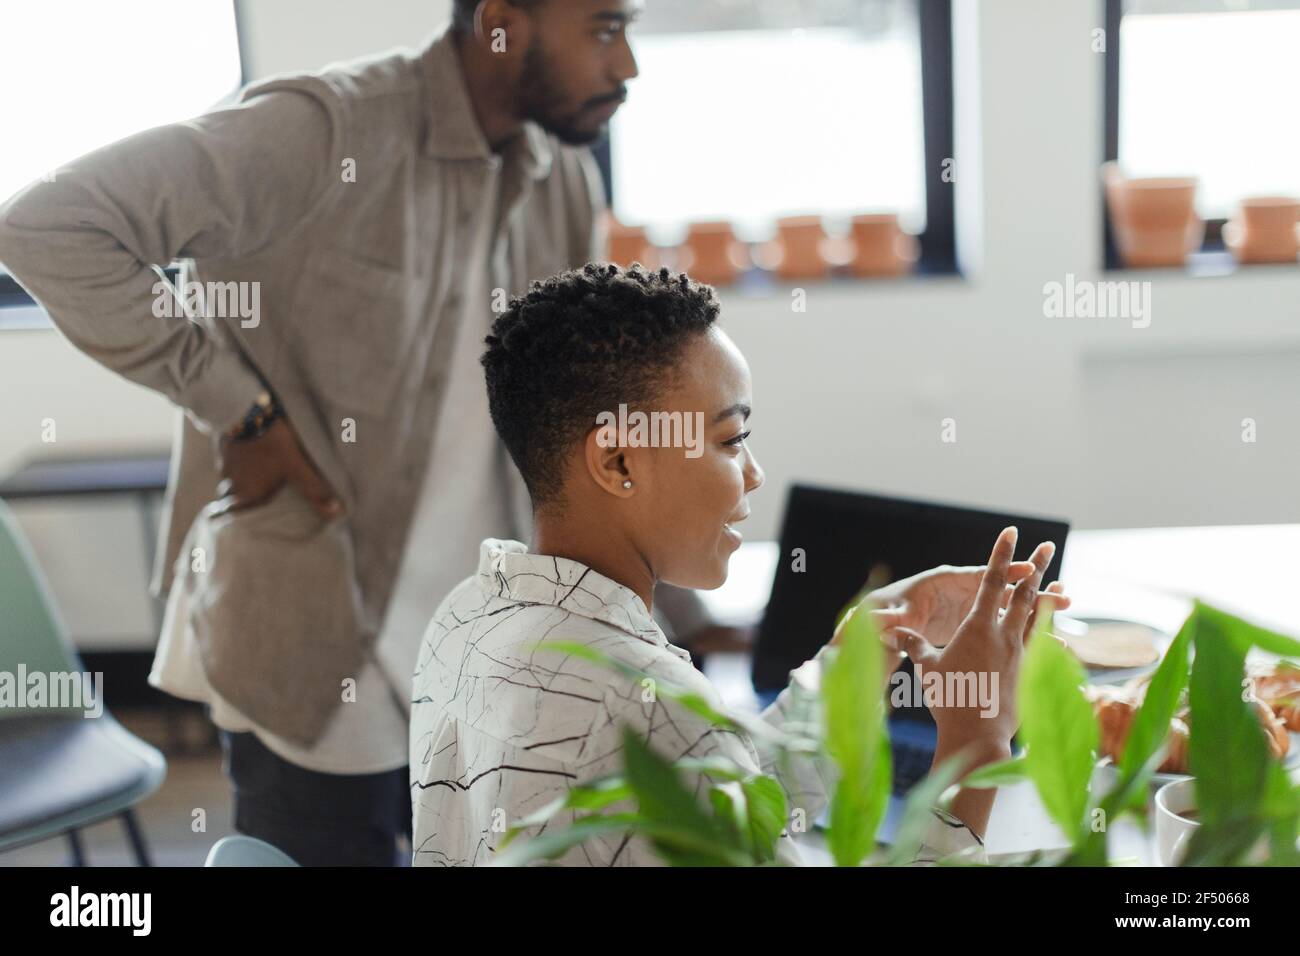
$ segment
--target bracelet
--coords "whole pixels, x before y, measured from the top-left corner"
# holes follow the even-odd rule
[[[233,441],[241,441],[260,437],[270,428],[273,423],[284,416],[284,410],[275,397],[268,391],[264,391],[257,396],[254,404],[241,421],[226,432],[226,437]]]

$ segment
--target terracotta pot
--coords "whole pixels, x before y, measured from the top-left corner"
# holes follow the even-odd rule
[[[1126,178],[1115,163],[1108,163],[1103,168],[1106,192],[1116,242],[1120,256],[1126,266],[1136,268],[1184,266],[1189,253],[1201,245],[1205,227],[1195,208],[1196,177]]]
[[[825,233],[820,216],[794,216],[777,220],[777,237],[769,244],[767,258],[770,266],[782,280],[791,281],[825,278],[831,264],[828,258],[829,237]]]
[[[1237,217],[1224,225],[1224,242],[1241,263],[1295,263],[1300,252],[1300,199],[1288,197],[1253,197],[1242,200]]]
[[[696,281],[712,285],[725,285],[734,282],[740,270],[748,266],[748,258],[744,245],[737,240],[729,221],[695,223],[691,225],[684,244],[678,250],[678,267]]]
[[[919,255],[919,245],[914,237],[902,230],[896,213],[858,215],[852,218],[851,229],[853,255],[848,264],[850,273],[859,277],[894,277],[904,275],[911,271]]]
[[[643,227],[623,225],[611,216],[608,222],[608,236],[606,258],[611,262],[626,268],[638,261],[648,269],[653,270],[659,268],[660,260],[658,251],[648,239]]]

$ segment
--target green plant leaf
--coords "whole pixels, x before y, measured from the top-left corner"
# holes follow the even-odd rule
[[[962,780],[962,787],[973,789],[992,789],[1020,782],[1028,777],[1027,765],[1023,754],[1005,760],[986,765],[974,771]]]
[[[1109,819],[1117,812],[1145,807],[1148,782],[1161,761],[1151,759],[1161,750],[1169,732],[1170,724],[1189,678],[1189,654],[1199,618],[1194,611],[1184,623],[1152,677],[1142,704],[1134,718],[1118,767],[1118,780],[1114,789],[1116,800],[1112,806],[1103,805]]]
[[[783,733],[761,719],[725,713],[717,709],[696,692],[686,690],[582,643],[559,640],[549,640],[532,644],[531,649],[575,656],[620,674],[635,682],[651,681],[656,697],[675,701],[715,726],[747,733],[752,737],[769,741],[776,747],[799,746],[801,741]]]
[[[746,849],[738,847],[733,843],[702,837],[698,832],[671,824],[644,822],[637,823],[631,832],[649,839],[663,860],[674,866],[745,867],[753,865],[755,861]]]
[[[785,826],[788,812],[787,798],[784,790],[775,778],[765,775],[753,775],[741,783],[747,802],[750,846],[758,862],[770,862],[775,859],[777,842]]]
[[[638,804],[638,812],[648,825],[641,828],[664,858],[674,865],[744,865],[753,862],[744,834],[705,812],[705,807],[685,785],[672,765],[658,754],[630,728],[624,727],[622,731],[625,778]]]
[[[752,773],[739,767],[734,761],[722,756],[715,755],[701,758],[682,758],[676,761],[674,766],[679,772],[688,773],[697,773],[712,778],[728,781],[742,781],[749,777]]]
[[[1100,806],[1107,821],[1115,820],[1128,811],[1135,811],[1144,815],[1146,810],[1146,800],[1151,779],[1164,758],[1164,747],[1158,747],[1145,764],[1130,776],[1120,776],[1115,785],[1101,800]]]
[[[875,837],[887,812],[891,782],[891,756],[889,738],[882,733],[877,736],[876,755],[853,774],[851,785],[842,773],[837,783],[831,805],[830,826],[827,832],[827,841],[838,866],[859,866],[876,847]],[[843,839],[841,843],[836,836],[837,828]]]
[[[517,865],[542,859],[551,859],[597,835],[620,831],[648,838],[665,861],[675,865],[745,866],[753,862],[743,834],[710,815],[679,778],[676,770],[627,727],[622,729],[624,777],[613,776],[582,787],[576,787],[564,798],[554,802],[517,824],[507,835],[498,865]],[[516,839],[525,828],[548,822],[561,810],[605,807],[629,797],[637,802],[637,813],[590,815],[576,819],[569,828],[549,830],[522,842]],[[707,763],[714,769],[721,769],[721,764],[712,760]]]
[[[721,821],[733,831],[736,836],[748,840],[749,816],[745,794],[739,781],[729,781],[710,788],[707,795],[713,808],[715,819]]]
[[[1270,846],[1270,863],[1274,865],[1293,866],[1300,865],[1300,848],[1296,845],[1300,836],[1300,784],[1293,784],[1288,773],[1281,763],[1273,760],[1270,764],[1266,788],[1262,804],[1262,812],[1268,823]]]
[[[635,671],[635,669],[594,648],[589,645],[574,641],[556,640],[545,640],[531,645],[531,650],[551,651],[577,657],[613,670]]]
[[[1170,723],[1189,679],[1189,653],[1194,642],[1198,618],[1193,612],[1185,621],[1152,677],[1145,698],[1133,721],[1116,773],[1116,783],[1103,797],[1098,808],[1108,825],[1130,811],[1145,813],[1150,781],[1163,759]],[[1082,842],[1066,860],[1066,865],[1101,866],[1107,862],[1106,832],[1089,829]]]
[[[772,777],[756,774],[741,780],[732,780],[709,789],[709,797],[717,818],[723,821],[739,835],[756,863],[766,863],[775,860],[776,842],[782,832],[786,815],[786,796],[779,783]]]
[[[719,829],[705,812],[694,794],[687,789],[670,763],[663,759],[637,734],[625,726],[621,732],[625,765],[625,779],[639,805],[639,812],[650,822],[672,822],[707,837],[719,835]]]
[[[1256,625],[1244,619],[1198,600],[1195,604],[1194,614],[1204,620],[1212,622],[1223,632],[1232,634],[1235,639],[1249,645],[1279,656],[1293,656],[1300,655],[1300,640]]]
[[[656,682],[656,690],[661,696],[673,699],[689,710],[716,726],[733,729],[739,728],[739,724],[733,717],[717,710],[706,700],[696,693],[682,691],[670,685],[666,686],[661,682]]]
[[[520,832],[547,823],[557,814],[565,810],[598,810],[631,797],[631,790],[619,776],[610,776],[585,785],[572,787],[566,795],[553,801],[545,806],[514,823],[503,840],[501,847],[507,846]]]
[[[1091,707],[1081,689],[1086,677],[1076,658],[1056,641],[1039,632],[1028,644],[1020,676],[1019,701],[1022,723],[1020,735],[1025,745],[1025,766],[1049,814],[1073,845],[1083,843],[1090,831],[1084,822],[1090,799],[1089,786],[1094,766],[1099,730]]]
[[[1107,865],[1107,849],[1106,835],[1104,831],[1095,831],[1089,828],[1083,837],[1079,840],[1058,864],[1063,867],[1101,867]]]
[[[839,776],[832,799],[827,844],[838,866],[858,866],[871,851],[889,798],[890,752],[884,725],[882,689],[883,651],[869,614],[855,614],[844,623],[838,651],[825,669],[821,683],[825,712],[824,729],[825,750],[838,767]]]
[[[917,856],[933,817],[932,811],[946,791],[956,782],[960,767],[960,757],[953,757],[931,771],[929,775],[909,792],[902,813],[902,818],[895,833],[893,844],[883,863],[888,866],[897,866],[911,864]],[[1002,761],[999,765],[1005,766],[1015,761]],[[968,786],[969,775],[962,783],[963,787]]]
[[[1262,819],[1252,816],[1240,816],[1219,821],[1212,826],[1204,824],[1194,830],[1189,840],[1181,865],[1188,867],[1201,866],[1220,867],[1237,865],[1245,858],[1266,832],[1266,825]]]
[[[1197,779],[1197,801],[1202,823],[1191,841],[1185,862],[1189,865],[1227,865],[1246,862],[1259,841],[1267,837],[1270,864],[1295,865],[1300,859],[1295,840],[1300,832],[1300,787],[1295,786],[1280,763],[1274,759],[1254,708],[1244,699],[1246,682],[1245,660],[1252,646],[1274,654],[1300,653],[1300,642],[1198,601],[1193,612],[1201,622],[1197,635],[1190,694],[1192,713],[1188,760]]]
[[[527,865],[538,861],[556,859],[572,848],[600,835],[631,831],[641,819],[637,814],[614,814],[604,815],[595,814],[575,820],[568,828],[550,830],[522,840],[517,839],[520,831],[516,830],[507,835],[509,839],[493,857],[492,865],[510,867]]]
[[[1199,604],[1194,613],[1198,618],[1196,630],[1196,652],[1191,674],[1189,696],[1190,709],[1189,770],[1197,778],[1196,792],[1201,831],[1210,831],[1204,840],[1215,840],[1215,832],[1222,828],[1224,841],[1243,831],[1236,822],[1258,817],[1271,758],[1264,732],[1250,706],[1243,699],[1244,662],[1249,645],[1249,632],[1237,618],[1209,612]]]
[[[576,819],[568,829],[549,830],[525,840],[516,841],[506,850],[493,857],[493,866],[520,866],[546,859],[555,859],[573,847],[598,836],[621,833],[642,837],[652,842],[663,859],[673,865],[692,865],[742,867],[753,863],[748,855],[682,827],[649,821],[639,814],[596,814]]]

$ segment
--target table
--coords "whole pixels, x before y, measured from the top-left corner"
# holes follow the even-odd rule
[[[1300,525],[1241,526],[1072,531],[1065,546],[1061,578],[1073,600],[1070,615],[1135,619],[1169,633],[1176,632],[1197,598],[1284,633],[1300,634],[1300,601],[1294,598],[1300,561]],[[1068,842],[1047,814],[1031,783],[1024,782],[999,789],[986,835],[986,848],[992,860],[1032,851],[1064,848]],[[761,618],[779,558],[776,541],[745,543],[732,558],[730,579],[714,592],[701,592],[709,609],[724,623],[753,624]],[[729,706],[747,711],[757,707],[749,676],[748,654],[711,655],[704,668]],[[1128,818],[1111,824],[1109,851],[1112,861],[1156,865],[1153,837],[1143,833],[1135,819]],[[804,849],[811,862],[827,862],[814,840]]]

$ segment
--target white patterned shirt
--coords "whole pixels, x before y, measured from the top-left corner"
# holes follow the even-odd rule
[[[490,863],[507,827],[564,796],[571,787],[622,771],[621,731],[628,726],[666,760],[724,756],[746,772],[773,775],[785,790],[790,808],[810,823],[825,809],[829,781],[811,760],[777,761],[774,753],[760,753],[750,735],[718,727],[673,701],[646,694],[644,684],[581,657],[535,648],[542,641],[577,642],[676,688],[696,693],[719,711],[724,708],[712,683],[691,664],[688,652],[671,644],[634,591],[573,560],[531,553],[519,542],[488,539],[481,546],[478,570],[443,601],[424,636],[414,676],[410,745],[414,865],[478,865]],[[662,861],[644,838],[604,834],[568,851],[557,861],[565,865],[662,865]],[[798,710],[798,696],[817,692],[823,652],[791,673],[790,684],[759,718],[778,729]],[[921,856],[930,859],[977,844],[968,830],[933,820]],[[778,841],[778,861],[798,864],[802,860],[787,830]],[[547,826],[568,826],[575,814],[567,810]],[[707,784],[699,775],[686,775],[701,796]]]

